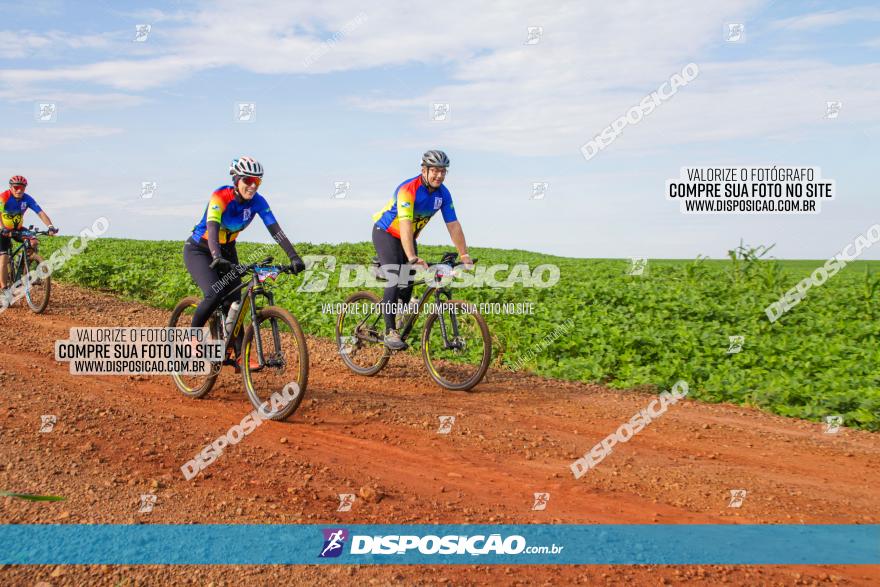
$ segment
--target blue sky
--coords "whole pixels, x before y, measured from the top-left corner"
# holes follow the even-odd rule
[[[534,250],[576,257],[721,257],[738,243],[771,244],[778,258],[827,258],[880,219],[875,173],[880,131],[880,8],[871,3],[733,1],[729,2],[499,3],[480,8],[468,2],[336,2],[326,7],[304,2],[35,3],[3,5],[4,23],[0,28],[0,111],[5,127],[0,175],[26,174],[30,192],[67,234],[77,232],[102,214],[110,220],[109,236],[184,240],[202,212],[211,190],[226,182],[229,159],[249,153],[265,164],[266,176],[262,191],[293,241],[335,242],[368,240],[372,213],[381,207],[398,183],[417,174],[420,152],[433,147],[446,149],[453,162],[447,181],[470,245]],[[664,198],[664,184],[684,166],[816,166],[837,183],[838,197],[814,216],[686,216]],[[698,63],[701,75],[588,162],[578,148],[689,62]],[[423,243],[449,242],[441,220],[435,219],[423,233]],[[57,121],[37,122],[33,109],[38,102],[57,103]],[[256,121],[246,124],[233,118],[237,102],[256,103]],[[744,23],[746,40],[735,44],[725,40],[726,23]],[[430,121],[431,103],[450,103],[449,121]],[[242,235],[245,240],[270,240],[257,222]],[[530,199],[532,181],[550,184],[544,200]],[[346,199],[332,199],[335,181],[352,182]],[[828,100],[843,102],[838,119],[823,118]],[[525,45],[528,26],[544,27],[540,43]],[[133,42],[136,23],[152,26],[146,42]],[[141,199],[141,183],[156,181],[154,197]],[[880,244],[861,257],[880,260]]]

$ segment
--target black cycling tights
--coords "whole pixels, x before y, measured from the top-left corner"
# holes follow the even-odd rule
[[[411,299],[414,285],[411,279],[406,278],[411,275],[408,260],[400,240],[379,227],[374,225],[372,233],[372,240],[378,256],[380,265],[393,265],[395,269],[386,269],[386,273],[398,276],[399,274],[396,268],[400,267],[403,278],[398,279],[398,284],[385,287],[383,297],[383,304],[386,308],[398,302],[408,303]],[[383,313],[386,330],[395,329],[395,313]],[[417,255],[417,245],[414,240],[414,247]]]
[[[224,297],[241,282],[240,277],[236,278],[232,275],[224,280],[224,274],[210,268],[212,260],[210,251],[206,246],[196,245],[188,240],[184,247],[183,255],[186,268],[204,295],[204,299],[197,307],[192,320],[192,327],[201,327],[205,325]],[[234,265],[238,265],[238,258],[234,242],[220,245],[222,256]],[[224,310],[228,312],[229,307],[235,298],[227,301],[224,305]]]

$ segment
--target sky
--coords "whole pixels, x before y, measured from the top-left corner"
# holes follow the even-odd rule
[[[0,178],[21,173],[29,178],[28,190],[64,234],[75,234],[102,215],[111,223],[105,236],[183,241],[200,218],[212,190],[227,183],[229,160],[245,153],[258,159],[267,170],[261,190],[292,242],[356,242],[369,240],[372,218],[402,181],[418,174],[422,151],[443,148],[453,161],[446,181],[470,246],[523,249],[573,257],[721,258],[740,243],[775,246],[773,256],[789,259],[827,259],[880,220],[877,181],[880,104],[880,6],[870,2],[695,1],[643,2],[491,2],[337,1],[323,6],[312,2],[68,2],[35,0],[0,4],[5,17],[0,29]],[[685,215],[665,195],[665,181],[678,177],[680,167],[813,166],[836,183],[836,195],[815,215]],[[580,147],[690,63],[698,64],[699,75],[588,161]],[[420,243],[443,244],[451,242],[439,214],[420,236]],[[239,238],[267,243],[271,238],[257,220]],[[434,104],[449,104],[446,119],[434,120]],[[729,24],[743,24],[740,40],[729,40]],[[240,104],[254,104],[251,120],[240,120]],[[865,250],[861,259],[880,259],[880,244]],[[543,198],[533,198],[533,183],[547,183]],[[837,117],[827,116],[828,101],[841,102]],[[54,112],[40,121],[40,104],[54,104]],[[143,183],[156,182],[151,197],[143,197]],[[542,27],[536,41],[529,42],[529,27]],[[334,197],[337,183],[348,186],[343,197]],[[137,26],[147,24],[150,32],[136,36]]]

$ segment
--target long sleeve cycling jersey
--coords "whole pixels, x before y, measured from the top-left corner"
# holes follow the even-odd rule
[[[28,209],[32,209],[36,213],[42,212],[42,209],[32,197],[25,192],[20,200],[14,196],[10,189],[0,193],[0,223],[4,229],[13,230],[21,228],[24,214]]]
[[[239,233],[249,225],[255,216],[259,216],[267,227],[277,223],[266,199],[257,192],[252,199],[240,203],[235,200],[233,186],[222,186],[213,192],[201,220],[193,229],[192,236],[193,241],[207,244],[208,240],[207,227],[207,222],[216,222],[220,224],[218,239],[220,244],[230,243],[235,241]]]
[[[440,209],[445,223],[453,222],[457,220],[450,192],[443,184],[433,192],[429,192],[423,184],[421,175],[402,182],[396,189],[394,194],[387,204],[372,217],[376,225],[395,237],[400,238],[399,219],[407,219],[413,221],[414,239],[418,235],[435,213]]]

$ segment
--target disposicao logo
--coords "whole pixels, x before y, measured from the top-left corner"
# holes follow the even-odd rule
[[[325,558],[338,557],[342,554],[344,545],[349,536],[349,532],[345,529],[338,528],[334,529],[323,529],[322,531],[324,538],[323,546],[318,558]]]

